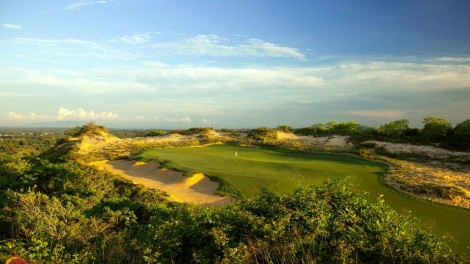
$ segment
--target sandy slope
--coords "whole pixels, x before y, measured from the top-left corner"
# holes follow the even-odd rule
[[[136,184],[142,184],[147,187],[161,190],[166,192],[170,195],[170,199],[179,202],[184,202],[202,205],[221,205],[233,203],[233,199],[226,197],[222,197],[215,194],[219,185],[219,183],[213,181],[201,173],[197,173],[191,177],[185,177],[181,172],[165,169],[160,169],[160,164],[156,161],[152,161],[148,163],[122,160],[109,161],[105,160],[91,163],[98,167],[120,175]]]
[[[436,147],[430,146],[415,145],[400,143],[394,143],[378,141],[368,141],[368,143],[373,143],[377,145],[385,148],[388,152],[395,153],[418,154],[427,156],[431,158],[438,159],[442,159],[457,158],[470,160],[470,152],[464,152],[452,151]]]
[[[293,148],[314,150],[321,151],[344,151],[348,150],[353,147],[353,144],[349,142],[349,136],[341,136],[337,135],[333,136],[322,137],[306,136],[302,136],[291,133],[287,133],[282,131],[277,131],[277,143],[284,146]]]

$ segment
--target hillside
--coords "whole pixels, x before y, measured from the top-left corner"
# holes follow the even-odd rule
[[[375,140],[353,144],[347,136],[334,135],[319,137],[313,136],[297,135],[287,131],[275,130],[271,133],[263,128],[254,135],[250,132],[220,132],[207,128],[195,128],[187,130],[183,130],[160,136],[125,138],[119,138],[113,135],[105,128],[91,123],[76,129],[65,139],[59,142],[53,150],[48,153],[52,156],[68,156],[86,163],[120,159],[127,159],[145,149],[188,146],[197,146],[228,142],[244,145],[255,145],[259,144],[310,151],[354,153],[380,160],[386,161],[391,167],[385,181],[389,186],[399,191],[431,201],[470,209],[470,153],[453,151],[431,146],[415,145],[399,143],[393,143]]]

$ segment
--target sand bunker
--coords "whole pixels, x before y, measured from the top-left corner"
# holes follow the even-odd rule
[[[92,164],[99,167],[122,176],[136,184],[141,184],[149,188],[158,189],[164,191],[169,194],[171,200],[179,202],[184,202],[202,205],[219,205],[230,204],[234,202],[230,197],[222,197],[215,194],[220,184],[211,180],[200,172],[190,177],[183,176],[183,173],[167,169],[161,169],[158,161],[152,161],[148,163],[123,160],[108,161],[104,161],[94,162]]]

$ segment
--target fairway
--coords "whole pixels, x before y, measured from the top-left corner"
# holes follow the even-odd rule
[[[288,193],[300,185],[304,186],[320,184],[326,179],[347,178],[358,191],[364,191],[376,195],[382,195],[387,203],[397,211],[410,213],[419,219],[424,224],[432,227],[435,232],[440,235],[450,235],[454,238],[450,243],[455,249],[461,252],[467,252],[467,246],[470,246],[470,226],[468,222],[470,218],[470,211],[451,208],[447,206],[440,206],[417,199],[413,199],[400,195],[379,183],[378,177],[384,173],[386,169],[385,164],[346,154],[322,153],[315,153],[299,151],[279,151],[267,148],[243,147],[224,144],[201,147],[185,147],[148,150],[134,157],[143,161],[157,160],[170,167],[185,171],[201,172],[209,176],[217,177],[228,183],[229,186],[222,186],[222,191],[234,193],[239,192],[238,196],[249,197],[255,194],[263,187],[279,192]]]
[[[201,172],[207,175],[221,178],[239,191],[243,197],[251,196],[258,192],[260,188],[265,187],[271,190],[285,193],[292,191],[295,187],[319,184],[327,179],[348,177],[355,184],[360,186],[364,178],[372,178],[377,179],[377,175],[383,172],[384,165],[361,158],[348,155],[330,154],[324,154],[295,151],[277,151],[264,148],[243,147],[228,145],[213,145],[204,147],[194,147],[172,148],[149,150],[135,157],[142,160],[151,160],[155,159],[173,168],[185,171]]]

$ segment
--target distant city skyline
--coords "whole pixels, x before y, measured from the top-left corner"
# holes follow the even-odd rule
[[[409,119],[412,127],[420,127],[423,118],[432,115],[446,118],[454,125],[470,118],[470,15],[470,2],[461,0],[437,1],[329,1],[203,0],[199,1],[125,0],[44,1],[6,0],[0,3],[0,126],[16,126],[93,121],[118,127],[161,128],[165,129],[210,126],[218,128],[250,128],[264,126],[272,127],[285,124],[294,127],[303,127],[332,120],[347,122],[354,121],[370,126],[376,126],[396,119]]]

